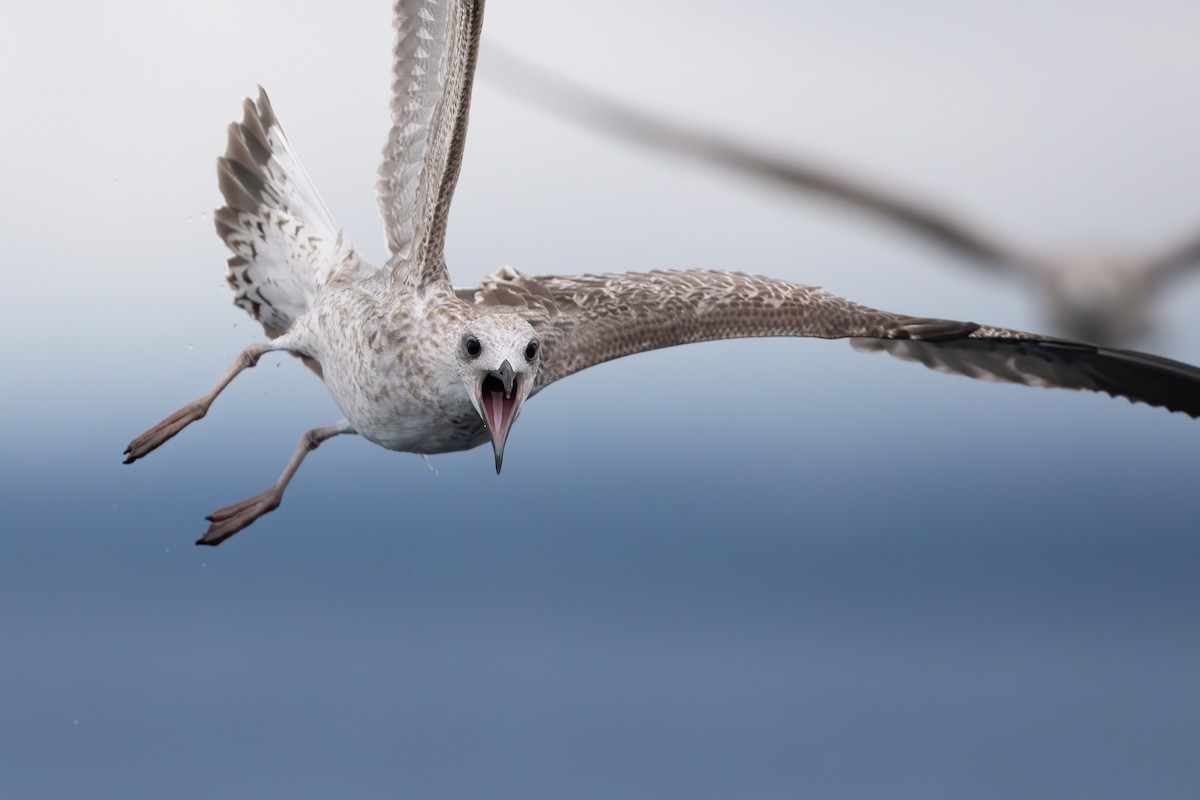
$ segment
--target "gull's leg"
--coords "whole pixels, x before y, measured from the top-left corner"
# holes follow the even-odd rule
[[[259,517],[274,510],[279,506],[285,489],[307,454],[318,447],[322,442],[336,435],[356,433],[346,419],[331,426],[310,430],[304,434],[291,459],[277,482],[271,487],[260,494],[243,501],[218,510],[207,518],[211,523],[208,531],[195,544],[215,546],[249,525]]]
[[[203,397],[185,406],[160,422],[133,440],[126,449],[124,463],[128,464],[148,454],[178,433],[189,424],[204,417],[212,403],[222,390],[243,370],[255,366],[262,355],[273,350],[287,349],[279,346],[278,342],[253,345],[241,353],[213,390]]]

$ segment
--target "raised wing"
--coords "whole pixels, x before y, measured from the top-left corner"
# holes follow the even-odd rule
[[[670,153],[686,155],[795,190],[807,192],[878,217],[982,265],[1020,270],[1029,269],[1033,259],[963,221],[913,198],[889,191],[879,185],[820,167],[811,161],[772,154],[736,141],[709,134],[680,125],[564,79],[506,51],[491,46],[489,53],[504,69],[494,74],[507,77],[505,84],[522,97],[545,110],[636,143]]]
[[[375,269],[361,260],[344,239],[281,128],[264,90],[260,86],[257,101],[245,99],[243,121],[230,124],[226,153],[218,159],[219,186],[226,204],[214,213],[215,228],[233,254],[227,263],[227,281],[235,293],[235,303],[262,324],[268,336],[274,339],[287,331],[295,319],[309,309],[316,289],[336,274],[368,274]]]
[[[384,220],[388,247],[403,278],[417,288],[448,281],[443,255],[447,214],[460,169],[482,20],[484,0],[396,0],[394,7],[395,44],[394,48],[391,110],[393,123],[385,147],[377,186],[379,206]]]
[[[482,306],[511,309],[524,315],[543,334],[542,363],[537,389],[595,364],[636,353],[693,342],[742,337],[791,336],[854,339],[857,348],[883,350],[942,371],[983,379],[1037,386],[1098,391],[1200,417],[1200,369],[1156,356],[1083,344],[965,322],[910,317],[867,308],[819,289],[764,277],[721,271],[664,271],[567,277],[531,277],[508,268],[486,279],[477,290],[461,290],[458,296]]]

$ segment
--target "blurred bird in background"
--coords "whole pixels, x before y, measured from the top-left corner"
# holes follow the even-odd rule
[[[821,166],[812,159],[775,152],[738,139],[695,128],[645,110],[565,78],[494,44],[487,53],[495,68],[490,74],[505,90],[543,110],[635,143],[719,166],[791,190],[805,192],[886,223],[960,257],[964,263],[993,274],[1011,276],[1030,287],[1046,308],[1047,323],[1055,334],[1107,346],[1126,346],[1146,337],[1154,331],[1156,301],[1171,283],[1191,273],[1200,263],[1200,225],[1159,250],[1138,255],[1106,249],[1053,253],[1036,252],[1001,237],[944,207],[919,199],[916,194],[886,188],[881,182]]]

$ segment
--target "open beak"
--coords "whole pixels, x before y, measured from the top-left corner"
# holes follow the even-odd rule
[[[500,368],[487,373],[479,383],[477,388],[478,396],[476,405],[491,435],[495,457],[496,473],[500,473],[502,464],[504,448],[509,431],[519,412],[522,404],[522,376],[516,375],[507,359],[501,364]]]

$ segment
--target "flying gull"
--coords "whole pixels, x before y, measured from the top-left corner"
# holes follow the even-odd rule
[[[1049,306],[1050,325],[1064,336],[1116,346],[1146,335],[1152,330],[1154,300],[1175,280],[1200,267],[1200,232],[1194,230],[1162,250],[1138,256],[1102,250],[1055,255],[1032,252],[996,236],[946,210],[856,176],[820,167],[814,161],[778,155],[745,143],[681,125],[560,77],[506,50],[492,46],[488,55],[501,69],[494,73],[504,78],[503,86],[549,111],[651,147],[697,158],[792,189],[829,199],[882,220],[998,274],[1010,275],[1031,285]]]
[[[125,452],[127,464],[143,457],[206,413],[216,397],[238,374],[272,350],[295,353],[322,378],[346,418],[305,433],[278,481],[263,493],[214,512],[199,544],[216,545],[276,508],[305,455],[333,436],[355,433],[390,450],[429,454],[469,449],[491,441],[498,473],[509,432],[529,397],[562,378],[611,359],[679,344],[736,337],[791,336],[850,338],[864,348],[885,351],[947,372],[1028,385],[1093,390],[1200,417],[1200,369],[1163,358],[964,322],[913,317],[870,309],[813,287],[738,272],[688,271],[533,277],[507,267],[471,289],[452,289],[443,256],[447,214],[461,161],[483,12],[483,0],[398,0],[395,4],[395,45],[391,127],[380,172],[377,193],[391,256],[381,268],[365,262],[344,237],[299,163],[264,92],[245,102],[243,120],[230,126],[227,152],[218,161],[219,184],[226,204],[215,213],[216,229],[232,252],[226,274],[237,304],[262,324],[270,341],[246,348],[210,393],[188,404],[132,441]]]

